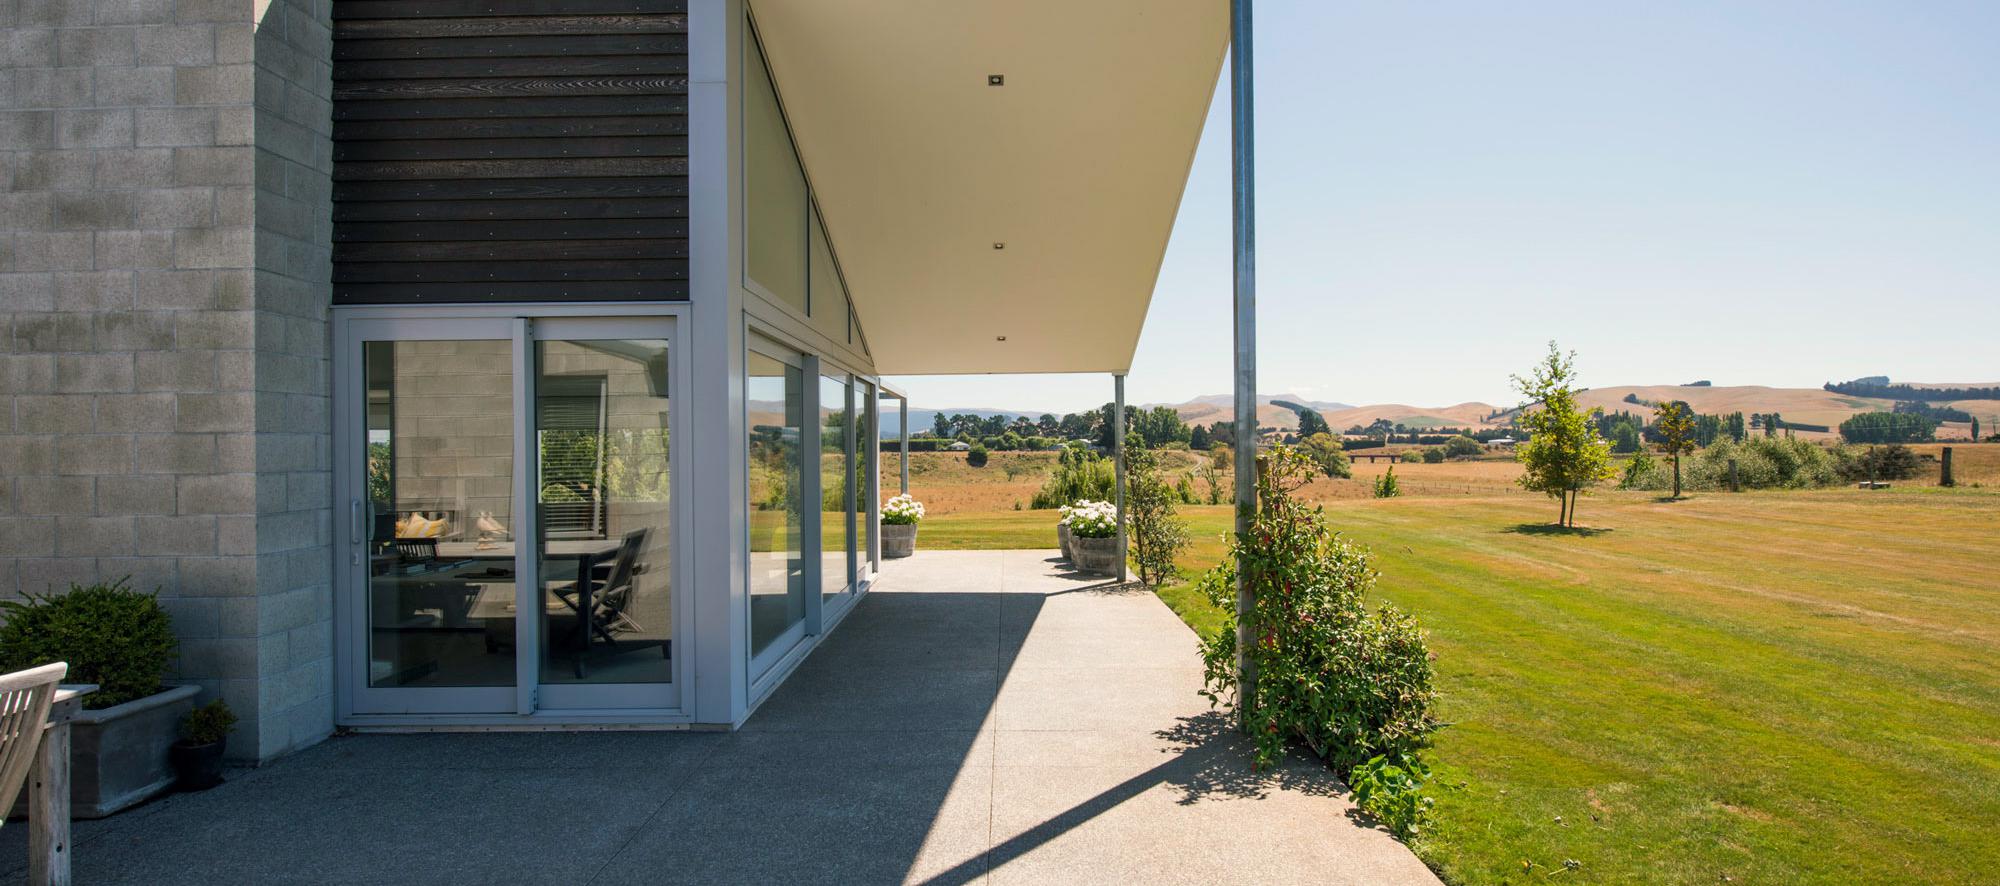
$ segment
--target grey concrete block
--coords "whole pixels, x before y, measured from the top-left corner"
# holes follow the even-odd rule
[[[247,64],[222,64],[174,69],[173,94],[175,103],[183,106],[248,104],[253,100],[255,79],[253,65]]]
[[[86,434],[94,431],[94,396],[82,394],[61,395],[24,395],[15,397],[16,430],[20,433],[35,434]]]
[[[175,102],[173,68],[162,66],[125,68],[100,67],[95,74],[95,93],[96,103],[103,106],[130,107],[164,106]]]
[[[142,309],[208,309],[219,307],[215,303],[215,273],[207,270],[173,270],[169,271],[140,271],[135,276],[135,304]]]
[[[21,476],[53,473],[56,465],[55,448],[56,437],[16,435],[8,439],[6,446],[0,446],[0,476]]]
[[[97,559],[97,570],[107,582],[125,578],[131,587],[148,592],[159,591],[162,604],[166,605],[175,598],[166,595],[179,585],[177,563],[174,558],[116,557]],[[182,634],[183,626],[177,617],[173,626],[177,636]],[[174,608],[168,606],[171,619]]]
[[[46,151],[33,153],[20,163],[13,176],[12,186],[17,191],[64,189],[86,189],[92,187],[97,159],[90,151]],[[54,114],[49,115],[52,144]]]
[[[176,434],[138,435],[133,466],[135,474],[180,474],[214,470],[217,463],[216,444],[213,435],[178,433]],[[176,394],[177,399],[186,395]]]
[[[176,506],[175,492],[176,478],[169,475],[127,475],[123,476],[105,476],[96,478],[97,506],[99,513],[137,515],[172,514]]]
[[[98,230],[96,234],[95,265],[100,268],[133,269],[151,269],[172,267],[174,238],[171,232],[162,230]]]
[[[40,28],[11,28],[0,33],[0,52],[4,52],[12,67],[20,68],[39,67],[53,67],[56,63],[56,30]]]
[[[227,557],[182,557],[179,561],[181,580],[180,593],[185,596],[254,597],[256,590],[256,560],[250,557],[231,556]]]
[[[172,107],[168,108],[142,108],[135,111],[135,143],[140,147],[153,146],[208,146],[214,144],[216,115],[218,109],[206,107]]]
[[[64,67],[131,66],[135,60],[134,30],[129,28],[68,28],[58,32],[57,47],[57,64]]]
[[[260,475],[255,473],[185,474],[177,479],[178,513],[192,515],[249,514],[257,512],[257,483]],[[243,469],[251,468],[255,465],[243,465]]]
[[[55,554],[55,518],[47,516],[24,517],[9,516],[0,518],[0,556],[21,558],[28,557],[49,557]],[[22,575],[24,583],[27,577]]]
[[[174,174],[174,148],[141,148],[135,147],[128,149],[103,150],[96,152],[95,173],[95,186],[101,188],[152,188],[167,185]]]
[[[186,349],[247,349],[255,345],[255,314],[247,311],[183,311],[176,313],[176,340],[179,347]]]
[[[94,10],[92,0],[22,0],[19,6],[17,21],[19,25],[27,27],[71,27],[91,24],[94,20]]]
[[[99,353],[95,354],[58,354],[57,359],[56,390],[60,392],[78,393],[89,392],[129,392],[135,390],[133,355],[129,353]]]
[[[213,391],[216,386],[216,353],[208,351],[162,351],[158,352],[142,352],[134,355],[138,388],[143,391],[163,391],[176,393]]]
[[[53,275],[57,310],[76,313],[80,316],[92,316],[100,322],[107,316],[98,312],[128,309],[132,306],[134,286],[134,274],[126,270],[63,272]],[[115,348],[121,346],[98,341],[96,347]]]
[[[254,395],[245,393],[181,393],[177,395],[177,430],[184,432],[219,432],[242,431],[251,428],[254,420]]]
[[[46,352],[87,351],[93,349],[93,331],[89,315],[81,313],[54,313],[50,314],[26,314],[16,316],[14,322],[15,346],[19,351]]]
[[[202,24],[189,25],[171,25],[141,29],[136,36],[136,63],[143,65],[197,66],[214,63],[214,26]]]
[[[247,25],[253,21],[253,5],[251,0],[178,0],[175,11],[176,20],[182,22],[232,22]]]
[[[56,518],[56,555],[64,557],[109,557],[130,556],[134,551],[134,516],[61,516]]]
[[[219,637],[219,599],[206,597],[176,597],[160,599],[161,606],[168,612],[176,636],[185,639],[210,639]],[[159,562],[172,563],[172,559],[163,559]]]
[[[134,224],[142,228],[182,228],[207,226],[214,222],[214,190],[206,187],[149,190],[135,193]]]
[[[48,311],[54,309],[54,278],[48,273],[31,273],[0,273],[0,310],[17,311]]]
[[[130,191],[92,190],[87,191],[60,191],[51,195],[53,226],[59,230],[88,230],[131,227],[135,197]]]
[[[56,457],[56,473],[64,475],[92,475],[121,474],[130,472],[133,466],[133,441],[129,435],[94,435],[68,435],[57,438]]]
[[[222,228],[218,229],[181,229],[174,232],[174,266],[181,269],[250,267],[254,256],[254,239],[250,230],[245,228]]]
[[[15,71],[15,105],[24,108],[65,108],[88,107],[93,104],[94,78],[95,69],[88,67],[62,67],[58,68],[25,68]]]
[[[131,110],[123,108],[86,110],[57,110],[55,134],[57,146],[63,148],[86,148],[127,147],[134,144],[133,115]]]
[[[53,355],[22,354],[16,355],[0,355],[0,390],[15,394],[48,393],[54,390],[55,359]]]
[[[0,193],[0,231],[32,230],[46,230],[52,225],[53,213],[52,207],[53,195],[46,191],[16,191]],[[0,235],[0,243],[6,242],[8,238]]]
[[[96,0],[95,19],[98,24],[145,25],[161,24],[172,21],[172,0]]]
[[[26,516],[41,515],[89,515],[95,512],[95,479],[90,477],[21,477],[16,484],[15,513]]]
[[[174,394],[165,392],[136,394],[102,394],[97,396],[97,419],[96,430],[101,433],[163,433],[173,429]]]
[[[256,554],[257,536],[257,517],[253,515],[219,515],[217,519],[217,553],[223,555],[252,555]]]
[[[96,337],[99,347],[107,349],[142,351],[164,350],[172,347],[174,339],[174,316],[167,312],[141,312],[128,310],[96,314]]]
[[[46,150],[54,147],[54,112],[46,110],[0,112],[0,150]]]
[[[203,515],[146,515],[131,518],[136,520],[136,543],[137,553],[148,556],[195,556],[213,554],[216,550],[216,522],[214,517]]]

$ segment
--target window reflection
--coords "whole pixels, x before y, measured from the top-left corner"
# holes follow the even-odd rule
[[[805,618],[806,596],[801,532],[803,479],[802,450],[804,407],[804,373],[798,366],[754,350],[747,354],[748,472],[750,625],[752,656],[761,653]]]

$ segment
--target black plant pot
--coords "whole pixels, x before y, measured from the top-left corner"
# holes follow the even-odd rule
[[[192,745],[178,741],[170,747],[170,759],[177,773],[176,787],[182,791],[204,791],[223,782],[223,755],[227,739],[206,744]]]

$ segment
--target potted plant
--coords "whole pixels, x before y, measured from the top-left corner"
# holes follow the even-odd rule
[[[124,580],[70,588],[66,594],[24,595],[24,600],[0,602],[0,671],[12,671],[59,661],[69,663],[68,682],[98,686],[81,700],[84,710],[72,721],[71,811],[75,818],[102,818],[143,801],[171,787],[175,779],[168,751],[181,718],[192,709],[198,686],[164,686],[161,680],[178,647],[169,616],[151,594],[135,591]]]
[[[906,558],[914,553],[919,522],[925,517],[924,505],[906,493],[892,498],[883,505],[881,513],[881,545],[883,558]]]
[[[1115,506],[1108,502],[1087,501],[1080,501],[1069,510],[1068,521],[1073,564],[1079,572],[1098,575],[1113,575],[1118,571],[1119,555],[1117,532],[1117,512]]]
[[[227,737],[238,719],[223,700],[217,699],[192,711],[181,723],[180,740],[170,747],[170,757],[176,773],[176,786],[183,791],[203,791],[223,782],[222,766]]]
[[[1057,527],[1059,543],[1061,554],[1064,559],[1074,559],[1072,548],[1072,535],[1070,527],[1070,519],[1074,505],[1061,505],[1060,510],[1061,516]]]

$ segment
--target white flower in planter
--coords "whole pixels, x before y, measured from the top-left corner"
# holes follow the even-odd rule
[[[881,522],[885,525],[915,525],[925,517],[925,509],[923,504],[907,494],[902,494],[888,500],[881,508]]]
[[[1073,505],[1064,507],[1063,524],[1068,526],[1072,535],[1081,538],[1108,538],[1116,535],[1117,525],[1117,509],[1113,503],[1082,500]]]

